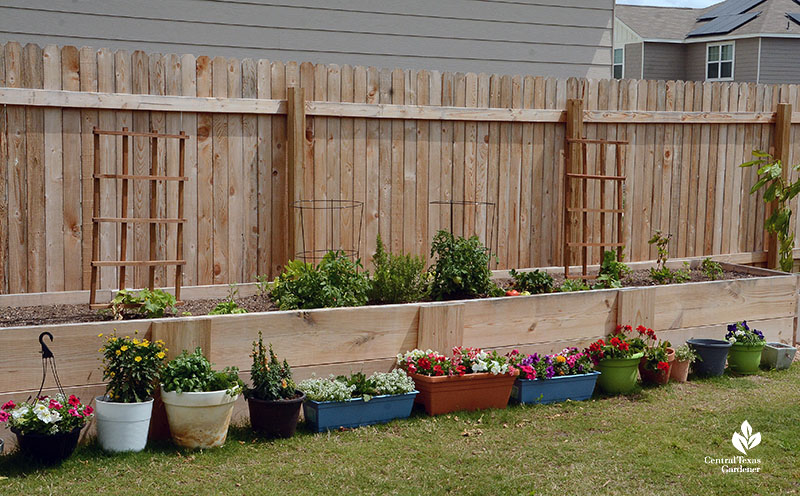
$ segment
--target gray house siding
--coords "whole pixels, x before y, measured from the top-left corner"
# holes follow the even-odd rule
[[[624,52],[625,57],[624,60],[624,74],[625,78],[638,79],[642,78],[642,57],[643,43],[634,43],[632,44],[626,44]]]
[[[645,55],[643,71],[643,75],[645,79],[663,80],[681,80],[685,79],[685,67],[684,62],[686,54],[686,49],[685,45],[678,43],[645,43]]]
[[[686,68],[685,72],[687,80],[704,81],[706,78],[706,43],[693,43],[686,46]],[[734,66],[734,71],[736,70]]]
[[[4,0],[0,9],[0,41],[101,47],[167,53],[191,53],[199,55],[262,58],[329,63],[459,71],[517,73],[563,77],[576,76],[598,78],[609,77],[611,69],[613,0],[434,0],[231,0]]]
[[[761,55],[761,59],[760,82],[768,84],[795,84],[800,83],[800,41],[796,39],[762,38]]]
[[[735,41],[734,62],[734,80],[738,82],[756,82],[758,75],[758,60],[759,42],[758,38],[751,38],[749,39],[740,39]]]

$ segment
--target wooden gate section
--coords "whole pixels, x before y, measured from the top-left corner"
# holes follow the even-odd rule
[[[623,198],[623,186],[625,179],[623,168],[623,146],[628,145],[626,141],[566,137],[567,148],[565,173],[564,230],[564,266],[566,279],[595,279],[597,275],[589,275],[587,268],[589,257],[588,249],[594,247],[600,248],[601,261],[604,250],[616,248],[617,260],[621,260],[624,244],[623,215],[624,211]],[[576,248],[580,249],[581,274],[572,276],[569,272],[573,253]],[[615,147],[615,166],[613,175],[606,175],[608,150],[611,145]],[[616,190],[616,205],[612,208],[608,208],[607,197],[607,185],[610,181]],[[598,147],[596,158],[590,170],[587,150],[588,146]],[[599,181],[599,195],[589,196],[588,187],[589,181]],[[610,215],[617,218],[610,218],[617,228],[611,230],[611,239],[606,239],[606,228]],[[573,240],[573,223],[578,224],[576,217],[579,213],[580,229],[576,229],[579,240]],[[601,216],[599,224],[589,221],[589,213]],[[590,204],[592,199],[597,200]]]
[[[182,131],[178,135],[158,133],[154,131],[149,133],[129,131],[127,127],[123,127],[121,131],[100,130],[93,128],[94,145],[93,197],[92,230],[92,252],[90,290],[90,308],[109,308],[111,303],[96,303],[98,267],[119,267],[118,289],[125,288],[126,267],[149,267],[148,286],[150,290],[155,289],[155,271],[157,266],[175,266],[175,297],[180,303],[180,293],[183,267],[186,263],[183,251],[184,197],[184,184],[189,179],[185,175],[185,145],[188,135]],[[128,223],[142,223],[149,224],[149,260],[127,260],[127,227]],[[151,157],[150,175],[135,175],[130,173],[129,155],[131,137],[142,137],[150,139]],[[100,180],[121,181],[121,200],[120,217],[101,217],[100,192]],[[100,239],[99,228],[100,223],[115,223],[120,224],[119,260],[99,260]],[[158,181],[174,181],[178,182],[177,207],[177,218],[158,217],[157,186]],[[115,172],[103,172],[104,168],[101,164],[100,135],[122,136],[122,149],[121,174],[114,171],[116,164],[106,164]],[[150,185],[149,217],[134,217],[130,215],[129,192],[131,181],[148,181]],[[177,224],[176,233],[176,251],[174,259],[157,260],[157,224]],[[163,150],[167,139],[179,139],[179,153],[178,176],[169,176],[161,172],[159,166],[159,141]],[[165,212],[169,212],[169,202],[174,200],[167,195]]]

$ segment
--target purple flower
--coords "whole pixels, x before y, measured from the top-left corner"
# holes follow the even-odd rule
[[[746,321],[742,321],[742,325],[745,330],[750,330],[749,326],[748,326]]]
[[[555,371],[553,366],[548,366],[545,371],[546,375],[546,378],[550,379],[551,378],[555,375]]]

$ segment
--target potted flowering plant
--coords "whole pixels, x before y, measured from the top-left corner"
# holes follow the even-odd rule
[[[253,364],[251,370],[252,387],[245,387],[244,395],[248,403],[252,429],[270,438],[288,438],[294,435],[299,416],[300,408],[305,397],[303,393],[297,389],[292,377],[292,373],[287,361],[279,362],[273,350],[272,345],[269,346],[269,358],[267,354],[267,350],[263,343],[261,331],[257,341],[253,341]]]
[[[221,371],[213,371],[211,363],[202,355],[202,351],[198,346],[192,355],[183,350],[181,355],[169,362],[162,376],[162,399],[165,405],[169,427],[174,442],[181,446],[191,448],[209,448],[223,445],[226,439],[234,404],[244,386],[238,375],[238,368],[228,367]]]
[[[423,405],[428,414],[434,415],[461,410],[474,410],[492,408],[506,408],[514,381],[519,371],[506,356],[499,355],[496,351],[489,353],[477,348],[454,347],[452,358],[430,350],[424,351],[415,349],[397,357],[399,366],[410,374],[416,385],[416,389],[420,392],[415,401]]]
[[[678,346],[675,351],[675,359],[670,368],[670,379],[679,382],[686,382],[690,365],[699,359],[698,354],[687,344]]]
[[[628,393],[632,391],[636,385],[638,364],[643,355],[643,338],[631,338],[624,333],[633,333],[633,328],[629,325],[624,326],[618,325],[613,333],[607,336],[607,340],[600,339],[585,350],[595,365],[595,369],[601,372],[597,382],[604,391],[611,394]]]
[[[81,430],[94,413],[92,407],[83,405],[76,396],[60,393],[54,397],[42,396],[31,402],[27,401],[18,405],[10,400],[0,408],[0,423],[4,423],[16,435],[20,451],[43,464],[55,464],[69,457],[75,450]]]
[[[742,321],[728,325],[727,329],[726,340],[732,344],[728,356],[728,367],[733,371],[740,374],[752,374],[757,372],[761,361],[761,356],[766,342],[762,333],[757,329],[749,327],[746,321]]]
[[[643,356],[639,364],[639,371],[643,382],[659,385],[663,385],[669,382],[671,365],[675,358],[675,351],[671,348],[669,341],[659,341],[654,331],[640,324],[636,329],[639,335],[637,339],[644,344]]]
[[[396,369],[389,373],[377,372],[368,377],[361,372],[346,376],[323,378],[313,378],[300,382],[298,388],[306,394],[303,406],[305,420],[310,429],[315,432],[341,428],[349,428],[387,422],[395,419],[406,418],[410,415],[417,392],[414,381],[402,370]]]
[[[508,354],[509,360],[520,369],[520,373],[512,388],[511,398],[515,401],[521,403],[551,403],[569,400],[580,401],[589,399],[593,392],[597,378],[601,374],[593,370],[593,364],[588,354],[573,347],[562,350],[559,354],[541,356],[537,354],[522,356],[516,349]]]
[[[146,339],[140,340],[136,337],[111,335],[106,337],[105,343],[99,350],[103,355],[104,379],[108,381],[105,395],[96,397],[96,413],[98,441],[103,449],[110,452],[139,451],[143,450],[146,444],[153,406],[153,394],[158,384],[158,378],[164,364],[166,348],[163,341],[150,342]],[[97,336],[103,337],[102,333]]]

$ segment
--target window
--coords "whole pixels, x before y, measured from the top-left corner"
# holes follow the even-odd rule
[[[613,59],[613,78],[618,79],[622,79],[624,74],[623,70],[624,56],[624,48],[617,48],[613,50],[614,61]]]
[[[707,57],[706,61],[707,65],[707,80],[733,80],[734,48],[734,43],[725,43],[721,44],[707,44]]]

